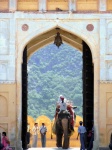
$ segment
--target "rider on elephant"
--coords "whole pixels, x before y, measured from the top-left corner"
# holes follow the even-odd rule
[[[59,110],[58,114],[64,111],[64,112],[68,113],[67,106],[66,102],[64,100],[64,96],[61,95],[60,97],[61,101],[59,104],[59,106],[60,112]]]
[[[55,118],[58,114],[58,116],[63,112],[67,114],[69,114],[70,122],[70,128],[73,132],[74,130],[74,111],[71,104],[69,102],[68,104],[63,100],[65,100],[64,96],[60,95],[57,105]]]

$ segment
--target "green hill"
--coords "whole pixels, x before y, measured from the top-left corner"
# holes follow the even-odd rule
[[[70,46],[66,44],[61,45],[59,49],[53,44],[51,44],[34,53],[30,58],[28,62],[28,115],[30,115],[35,118],[36,118],[41,115],[45,115],[49,117],[52,120],[54,116],[56,103],[59,97],[59,95],[63,95],[68,99],[72,101],[74,105],[78,106],[79,107],[75,110],[78,115],[82,115],[82,53]]]

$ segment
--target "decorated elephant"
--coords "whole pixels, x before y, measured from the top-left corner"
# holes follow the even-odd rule
[[[69,132],[69,115],[65,113],[62,114],[61,113],[56,122],[56,146],[58,147],[62,147],[63,149],[67,149],[69,146],[69,137],[70,139]],[[64,138],[63,141],[63,145],[62,142],[62,137]]]
[[[57,115],[56,115],[53,127],[53,133],[57,134],[56,135],[56,146],[58,147],[62,147],[64,149],[68,149],[69,147],[70,136],[72,135],[74,131],[73,124],[70,123],[73,121],[73,117],[72,119],[71,114],[69,111],[62,111]],[[73,115],[74,115],[74,118],[76,118],[75,112]],[[70,108],[73,109],[73,108],[74,107]]]

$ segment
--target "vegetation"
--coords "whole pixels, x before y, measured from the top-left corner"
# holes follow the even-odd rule
[[[30,58],[28,62],[28,115],[30,115],[35,118],[36,118],[41,115],[45,115],[49,117],[51,119],[53,119],[55,112],[56,103],[59,97],[59,95],[64,95],[68,100],[72,101],[74,105],[79,107],[76,110],[76,114],[81,116],[82,114],[82,54],[81,52],[66,44],[61,45],[58,49],[54,44],[50,44],[34,53]]]

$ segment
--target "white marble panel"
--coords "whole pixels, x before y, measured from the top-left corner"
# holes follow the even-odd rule
[[[8,39],[9,41],[9,33],[8,26],[8,22],[4,20],[0,20],[0,54],[4,55],[2,54],[8,54],[8,46],[9,48],[8,44],[9,45]]]
[[[107,52],[105,53],[110,54],[112,54],[112,22],[111,20],[108,24],[107,29],[107,44],[108,42],[107,47]]]
[[[7,70],[8,62],[0,62],[0,81],[4,81],[7,80]]]
[[[106,11],[106,4],[107,0],[99,0],[99,5],[100,3],[99,7],[99,11]]]
[[[0,82],[5,82],[3,83],[7,82],[6,83],[10,82],[10,83],[15,81],[15,57],[9,56],[8,57],[10,58],[7,58],[4,60],[5,59],[0,60]],[[1,56],[0,58],[1,59]]]
[[[47,1],[48,0],[39,0],[39,11],[41,12],[45,12],[46,11]]]
[[[17,0],[9,0],[9,10],[11,11],[15,11],[17,8]]]
[[[76,0],[69,0],[69,11],[74,12],[72,11],[76,11]]]
[[[112,35],[110,35],[108,41],[108,54],[112,54]]]

